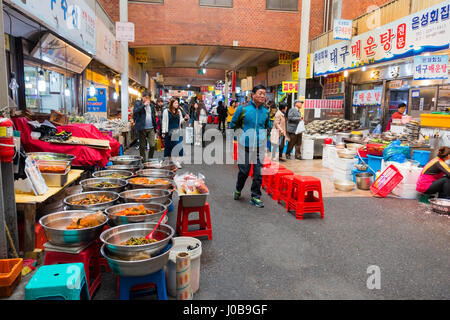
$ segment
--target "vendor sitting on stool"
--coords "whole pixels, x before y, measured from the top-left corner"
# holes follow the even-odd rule
[[[422,171],[417,183],[416,190],[421,193],[426,194],[432,194],[439,193],[438,198],[450,199],[450,168],[447,163],[450,159],[450,147],[441,147],[438,152],[438,156],[426,164]]]
[[[394,113],[389,120],[388,125],[387,123],[386,131],[389,131],[391,126],[392,120],[395,119],[402,119],[404,113],[406,109],[406,105],[405,103],[401,103],[398,105],[398,109],[397,112]]]

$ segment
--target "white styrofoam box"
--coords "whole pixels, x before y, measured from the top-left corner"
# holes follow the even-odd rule
[[[337,169],[343,170],[352,172],[350,171],[353,169],[354,165],[358,163],[358,160],[356,159],[350,159],[338,158],[333,162],[333,166]]]
[[[312,152],[313,153],[307,152],[302,152],[301,157],[304,160],[313,160],[314,158],[314,153]]]
[[[351,171],[346,171],[338,169],[334,169],[333,172],[333,178],[336,180],[346,180],[353,181],[353,176]]]
[[[383,170],[392,164],[393,165],[398,169],[404,178],[403,179],[401,183],[406,184],[416,184],[418,180],[423,169],[419,167],[413,166],[408,162],[403,163],[391,162],[385,162],[387,163],[383,163]]]
[[[419,196],[419,192],[416,191],[416,184],[409,184],[401,183],[395,187],[392,192],[392,194],[398,197],[406,199],[417,199]]]
[[[314,153],[314,140],[310,139],[303,139],[301,147],[301,152],[302,154],[307,153]]]

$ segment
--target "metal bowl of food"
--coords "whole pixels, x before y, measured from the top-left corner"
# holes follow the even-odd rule
[[[103,170],[99,171],[96,171],[91,175],[95,178],[107,178],[122,179],[126,179],[130,177],[134,176],[134,173],[130,171],[122,170]]]
[[[139,169],[140,171],[141,167],[140,165],[111,165],[109,166],[105,166],[106,170],[118,170],[129,171],[133,173],[134,175]]]
[[[338,143],[334,146],[338,149],[345,149],[346,144],[344,142],[340,142]]]
[[[147,244],[131,245],[124,244],[133,238],[139,240],[147,236],[154,228],[157,224],[157,222],[149,222],[145,223],[136,223],[117,226],[106,230],[100,235],[100,239],[106,246],[111,255],[124,259],[129,259],[141,254],[155,255],[165,248],[174,235],[175,232],[173,228],[166,224],[160,224],[154,233],[154,238],[158,241]]]
[[[129,257],[125,259],[123,257],[119,257],[110,252],[105,244],[102,245],[100,251],[102,256],[105,257],[109,265],[113,272],[121,276],[132,277],[148,275],[162,269],[168,262],[170,254],[170,250],[173,244],[173,240],[171,240],[169,245],[165,247],[159,255],[141,254]]]
[[[113,162],[114,165],[140,165],[143,159],[141,156],[133,155],[123,155],[121,156],[112,157],[110,160]]]
[[[434,199],[430,199],[429,201],[431,206],[433,210],[434,211],[441,214],[445,214],[449,215],[450,213],[450,199],[436,198]]]
[[[355,150],[356,152],[356,150],[364,147],[364,145],[355,143],[351,143],[347,144],[347,149],[351,150]]]
[[[30,157],[33,160],[43,160],[47,161],[60,160],[69,160],[71,165],[73,160],[77,157],[76,156],[69,154],[58,153],[44,152],[29,152],[31,153],[26,153],[26,156]]]
[[[99,210],[103,210],[115,204],[119,197],[118,193],[110,191],[91,191],[89,192],[85,192],[68,196],[63,200],[64,204],[66,205],[68,210],[89,210],[94,211]]]
[[[149,161],[144,163],[143,165],[145,169],[160,169],[167,170],[176,171],[178,168],[175,162],[170,160],[161,160],[159,161]]]
[[[353,159],[356,155],[356,149],[355,151],[351,150],[345,149],[344,150],[340,150],[338,151],[338,155],[340,158],[349,159]]]
[[[81,181],[80,184],[84,191],[111,191],[119,193],[125,190],[128,183],[128,181],[124,179],[104,178],[92,178],[86,179]]]
[[[145,188],[164,189],[172,189],[174,185],[174,180],[165,178],[140,177],[134,177],[128,179],[128,185],[129,185],[131,189],[141,189]]]
[[[175,172],[170,170],[160,169],[144,169],[136,172],[137,177],[138,176],[145,177],[160,178],[164,178],[173,179],[174,175],[175,177]]]
[[[44,230],[47,240],[52,244],[58,246],[71,246],[71,247],[84,245],[90,243],[98,238],[108,221],[108,217],[103,213],[85,210],[70,210],[68,211],[61,211],[43,216],[39,221]],[[71,229],[75,227],[81,229]]]
[[[111,225],[116,226],[133,223],[158,222],[165,211],[169,208],[164,205],[157,203],[139,203],[128,203],[111,206],[106,209],[105,212],[108,216]]]
[[[131,202],[148,203],[153,202],[158,202],[162,203],[169,199],[171,192],[166,189],[154,189],[146,188],[144,189],[135,189],[121,192],[119,195],[120,201],[126,203]]]
[[[355,165],[356,169],[359,171],[365,171],[369,168],[368,165],[367,165],[363,163]]]
[[[342,191],[347,191],[345,192],[351,191],[355,188],[355,184],[353,181],[345,180],[334,180],[334,185],[336,189]]]

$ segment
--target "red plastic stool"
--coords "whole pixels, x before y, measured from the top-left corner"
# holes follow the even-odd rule
[[[178,209],[176,230],[179,235],[182,236],[194,237],[207,236],[209,240],[212,240],[212,227],[211,222],[210,207],[208,201],[204,206],[200,207],[188,207],[186,208],[182,206],[181,200],[178,205]],[[199,219],[195,220],[188,220],[189,214],[197,211],[199,215]],[[194,231],[188,231],[188,225],[199,225],[201,229]]]
[[[100,259],[99,260],[100,252],[99,247],[97,241],[94,241],[91,245],[78,254],[67,253],[50,251],[46,251],[45,256],[44,265],[60,264],[71,263],[75,263],[80,262],[84,264],[86,278],[88,285],[89,293],[91,298],[101,282]],[[95,273],[91,274],[90,272],[90,267],[93,267]],[[90,279],[94,279],[91,284]]]
[[[249,175],[252,179],[253,177],[253,164],[251,164],[250,169]]]
[[[207,119],[208,124],[211,124],[213,121],[212,117],[210,114]]]
[[[234,148],[233,153],[234,161],[237,161],[238,157],[238,143],[239,142],[235,141],[232,143],[234,144]]]
[[[215,117],[214,120],[214,124],[219,124],[219,117]]]
[[[284,176],[294,176],[294,173],[291,171],[286,169],[284,170],[280,170],[273,176],[271,180],[270,191],[268,194],[271,194],[273,200],[278,201],[280,195],[281,179]]]
[[[269,192],[272,178],[275,174],[276,172],[274,168],[270,167],[263,167],[261,174],[262,174],[262,180],[261,189],[266,190],[266,192]]]
[[[314,177],[306,176],[294,176],[293,180],[289,189],[288,194],[287,211],[294,210],[296,215],[296,219],[302,220],[304,213],[309,213],[320,212],[322,220],[324,217],[324,208],[322,194],[321,184],[320,180]],[[318,192],[318,197],[314,197],[314,192]]]
[[[279,205],[282,201],[285,203],[286,210],[288,208],[289,194],[290,191],[292,186],[293,178],[295,176],[285,175],[280,177],[280,182],[279,193],[277,201]]]

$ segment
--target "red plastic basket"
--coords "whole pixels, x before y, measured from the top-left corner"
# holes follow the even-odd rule
[[[358,154],[359,154],[361,158],[367,158],[368,153],[365,149],[365,147],[361,148],[358,149]]]
[[[386,147],[386,145],[382,144],[367,144],[366,146],[367,154],[370,155],[382,157],[383,156],[383,152]]]
[[[393,165],[390,165],[375,181],[371,186],[370,189],[375,196],[386,197],[403,179],[403,177],[399,170]]]

